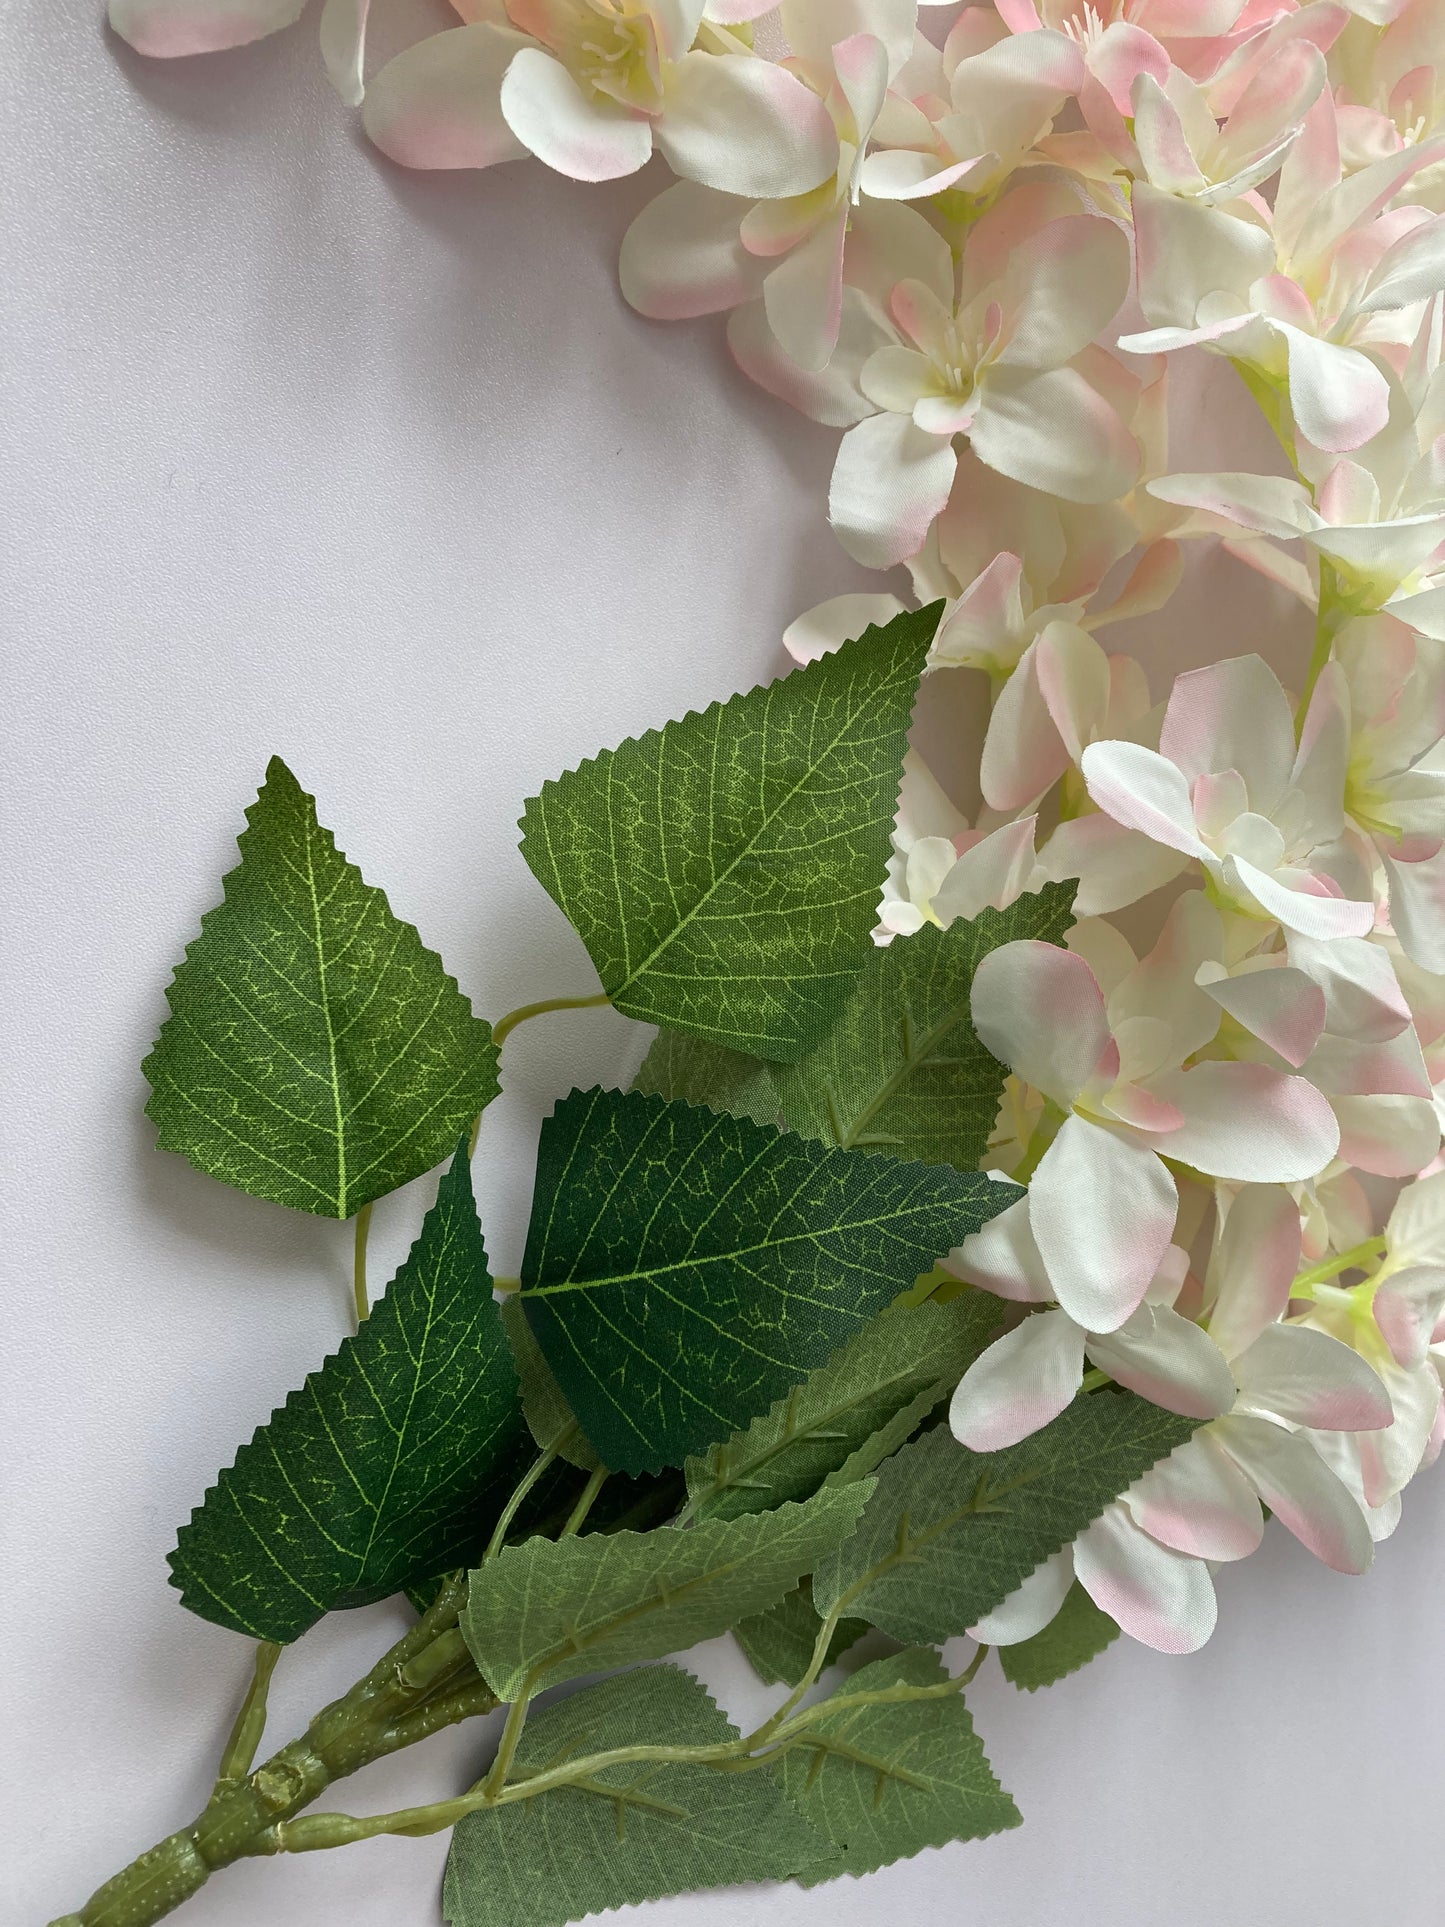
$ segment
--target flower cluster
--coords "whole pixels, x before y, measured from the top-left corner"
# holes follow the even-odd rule
[[[362,86],[366,0],[325,0],[320,27],[328,67],[382,151],[409,167],[479,167],[529,154],[583,182],[634,173],[658,150],[676,177],[636,218],[621,249],[621,286],[636,310],[664,321],[726,311],[733,357],[770,394],[841,433],[828,510],[840,543],[863,566],[907,569],[918,601],[944,600],[932,667],[986,672],[993,699],[971,824],[916,757],[907,769],[877,941],[1002,906],[1044,881],[1078,878],[1078,921],[1066,950],[1020,942],[988,955],[974,985],[978,1034],[1012,1072],[992,1160],[1029,1190],[949,1259],[959,1279],[1009,1301],[1011,1324],[959,1384],[951,1424],[976,1451],[1017,1442],[1103,1376],[1205,1424],[976,1629],[993,1642],[1019,1641],[1048,1622],[1074,1577],[1130,1634],[1167,1652],[1194,1650],[1214,1626],[1213,1570],[1258,1545],[1265,1507],[1332,1568],[1360,1572],[1398,1519],[1402,1488],[1441,1451],[1445,1338],[1445,328],[1445,9],[1435,0],[1019,0],[947,8],[881,0],[455,0],[464,23],[409,47]],[[1214,540],[1310,605],[1318,642],[1289,690],[1259,656],[1229,644],[1156,701],[1139,663],[1099,638],[1112,624],[1162,612],[1180,584],[1183,544]],[[1228,358],[1276,437],[1277,472],[1179,473],[1165,434],[1168,368],[1186,350]],[[305,0],[110,0],[111,22],[144,53],[182,54],[239,43],[292,22]],[[798,619],[785,640],[802,661],[904,606],[884,591],[840,597]]]

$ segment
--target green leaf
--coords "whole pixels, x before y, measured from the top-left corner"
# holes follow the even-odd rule
[[[667,1526],[648,1533],[591,1534],[554,1541],[537,1538],[507,1550],[472,1573],[462,1628],[477,1665],[502,1700],[512,1701],[577,1675],[667,1655],[718,1634],[776,1601],[851,1532],[870,1486],[861,1483],[768,1513],[681,1529]]]
[[[1076,1580],[1071,1586],[1058,1613],[1050,1623],[1031,1638],[998,1649],[1004,1675],[1019,1689],[1031,1691],[1052,1684],[1077,1670],[1104,1651],[1121,1631],[1117,1623],[1094,1604],[1086,1591]]]
[[[224,901],[206,915],[167,992],[172,1012],[143,1068],[153,1090],[147,1109],[164,1148],[179,1152],[199,1169],[257,1197],[341,1220],[438,1164],[499,1088],[490,1025],[477,1018],[438,958],[340,852],[291,772],[275,757],[239,840],[242,862],[224,878]]]
[[[556,1449],[557,1455],[578,1468],[591,1471],[601,1464],[540,1350],[518,1295],[511,1291],[498,1306],[518,1375],[523,1412],[534,1441],[541,1450]]]
[[[454,1567],[473,1555],[484,1520],[496,1517],[526,1459],[516,1379],[495,1306],[463,1143],[407,1258],[361,1328],[261,1427],[182,1528],[169,1564],[184,1604],[199,1615],[259,1639],[292,1641],[332,1608],[365,1604]]]
[[[811,1662],[822,1622],[813,1605],[806,1580],[772,1607],[738,1622],[731,1630],[751,1665],[764,1683],[784,1682],[792,1687],[804,1676]],[[845,1618],[839,1622],[829,1640],[824,1665],[830,1666],[870,1629],[866,1621]]]
[[[806,1739],[785,1753],[781,1765],[785,1788],[800,1809],[841,1851],[841,1865],[833,1871],[861,1874],[950,1841],[976,1839],[1021,1824],[1017,1808],[994,1776],[960,1692],[933,1699],[851,1706],[846,1702],[860,1694],[901,1687],[924,1689],[941,1685],[949,1676],[935,1652],[914,1649],[880,1659],[860,1669],[834,1691],[837,1708],[808,1727]],[[826,1871],[802,1879],[805,1886],[830,1876]]]
[[[662,1027],[630,1086],[633,1091],[679,1100],[735,1115],[750,1117],[757,1123],[778,1127],[779,1107],[768,1065],[760,1059]]]
[[[742,1432],[687,1461],[685,1468],[692,1511],[699,1517],[730,1517],[808,1496],[827,1480],[843,1483],[870,1472],[903,1443],[932,1408],[948,1394],[999,1329],[1002,1314],[998,1301],[981,1292],[969,1292],[952,1302],[890,1307],[870,1322],[809,1377]]]
[[[929,927],[870,952],[856,988],[831,1030],[802,1061],[776,1067],[772,1077],[788,1128],[843,1146],[975,1170],[985,1157],[1007,1071],[974,1034],[969,1006],[974,973],[986,953],[1016,938],[1060,942],[1072,922],[1073,882],[1025,895],[1003,912],[987,910],[971,922]]]
[[[629,1762],[600,1769],[583,1787],[560,1787],[519,1802],[473,1812],[455,1828],[443,1895],[443,1910],[450,1927],[559,1927],[595,1913],[667,1895],[749,1881],[778,1880],[802,1872],[822,1879],[837,1868],[837,1854],[785,1797],[774,1770],[724,1772],[700,1764]],[[520,1778],[570,1758],[636,1745],[715,1745],[737,1738],[737,1732],[697,1681],[676,1667],[660,1665],[606,1680],[536,1714],[524,1730],[516,1760]]]
[[[965,1631],[1006,1598],[1040,1563],[1076,1537],[1115,1497],[1192,1435],[1198,1424],[1122,1391],[1081,1394],[1057,1419],[1016,1446],[985,1454],[971,1453],[942,1426],[899,1451],[883,1465],[857,1533],[813,1575],[814,1600],[823,1613],[840,1604],[906,1644],[935,1644]]]
[[[684,1103],[597,1089],[568,1095],[542,1125],[533,1207],[522,1270],[522,1304],[553,1373],[605,1464],[633,1472],[676,1463],[757,1415],[827,1357],[943,1253],[1012,1201],[1017,1188],[984,1177],[825,1148],[810,1140]]]
[[[616,1009],[774,1060],[801,1056],[837,1013],[862,963],[886,867],[903,753],[919,678],[942,604],[897,619],[782,679],[630,740],[549,783],[525,806],[521,849],[532,870],[578,929]]]

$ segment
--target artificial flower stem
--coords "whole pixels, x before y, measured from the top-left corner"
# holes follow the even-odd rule
[[[367,1246],[373,1203],[369,1202],[360,1208],[355,1217],[354,1242],[353,1293],[356,1321],[358,1331],[369,1314],[369,1301],[366,1270]]]
[[[278,1643],[264,1640],[256,1644],[251,1677],[243,1701],[222,1753],[213,1799],[242,1781],[251,1770],[264,1733],[270,1680],[283,1648]]]
[[[559,997],[541,1000],[517,1008],[503,1016],[492,1028],[493,1043],[499,1048],[514,1028],[536,1016],[560,1010],[583,1009],[610,1005],[610,995],[604,991],[595,994],[581,997]]]
[[[1296,743],[1300,741],[1314,690],[1326,665],[1330,660],[1336,635],[1345,611],[1341,610],[1336,571],[1322,556],[1319,565],[1319,590],[1315,642],[1296,712],[1295,729]]]
[[[559,1536],[564,1539],[578,1533],[609,1474],[609,1468],[599,1465],[592,1472]]]
[[[1384,1253],[1387,1244],[1383,1235],[1367,1239],[1341,1253],[1332,1255],[1298,1274],[1290,1287],[1290,1297],[1306,1298],[1311,1294],[1314,1286],[1327,1282],[1354,1268],[1366,1268]]]
[[[574,1421],[541,1452],[518,1483],[499,1517],[483,1556],[484,1562],[495,1558],[502,1548],[506,1535],[518,1510],[528,1494],[559,1453],[562,1445],[575,1435],[577,1428]]]

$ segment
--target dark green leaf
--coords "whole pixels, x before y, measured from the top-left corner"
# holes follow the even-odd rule
[[[1199,1421],[1177,1416],[1126,1392],[1082,1394],[1052,1423],[1015,1446],[987,1454],[972,1453],[941,1426],[885,1461],[856,1535],[814,1573],[813,1594],[821,1611],[840,1603],[904,1643],[935,1644],[965,1631],[1006,1598],[1042,1561],[1069,1543],[1119,1494],[1192,1435]]]
[[[518,1295],[513,1291],[501,1301],[500,1311],[519,1379],[522,1405],[527,1424],[539,1449],[555,1449],[558,1455],[573,1465],[590,1471],[602,1463],[587,1439],[539,1348]]]
[[[1083,1587],[1075,1580],[1054,1620],[1031,1638],[998,1649],[1004,1675],[1018,1688],[1033,1691],[1051,1684],[1080,1668],[1106,1649],[1119,1634],[1119,1625],[1095,1605]]]
[[[842,1146],[976,1170],[985,1156],[1007,1071],[978,1040],[971,1025],[970,1000],[974,972],[985,954],[1009,940],[1031,938],[1058,943],[1071,925],[1074,884],[1049,884],[1040,893],[1024,895],[1003,912],[987,910],[971,922],[929,927],[870,952],[857,985],[835,1024],[805,1059],[775,1068],[773,1079],[788,1127]]]
[[[147,1109],[164,1148],[179,1152],[198,1168],[257,1197],[339,1219],[435,1166],[497,1090],[497,1057],[488,1024],[477,1018],[438,958],[337,849],[332,834],[318,825],[314,803],[279,759],[273,759],[239,842],[242,862],[224,878],[224,901],[206,915],[167,993],[172,1012],[143,1068],[153,1090]]]
[[[915,1280],[940,1255],[1012,1201],[1017,1188],[984,1177],[842,1151],[707,1109],[636,1094],[573,1091],[543,1124],[532,1213],[522,1271],[522,1301],[545,1358],[604,1463],[631,1472],[676,1463],[762,1412]]]
[[[1017,1808],[994,1776],[960,1692],[937,1698],[849,1707],[850,1697],[897,1687],[926,1688],[940,1685],[949,1677],[935,1652],[914,1649],[880,1659],[860,1669],[836,1689],[837,1710],[808,1727],[806,1740],[790,1749],[781,1761],[784,1785],[801,1810],[842,1852],[840,1871],[858,1875],[952,1840],[976,1839],[1021,1824]],[[830,1875],[825,1871],[803,1878],[807,1886]]]
[[[932,1408],[949,1393],[999,1329],[1002,1314],[998,1301],[981,1292],[969,1292],[951,1302],[892,1306],[873,1319],[826,1362],[745,1430],[686,1463],[689,1497],[697,1517],[730,1517],[808,1496],[831,1477],[840,1481],[865,1475],[902,1444]]]
[[[865,1483],[819,1495],[806,1504],[685,1529],[666,1527],[643,1533],[590,1534],[553,1541],[538,1538],[508,1549],[472,1573],[462,1627],[476,1663],[500,1698],[511,1702],[566,1679],[679,1651],[774,1603],[851,1532],[870,1486]]]
[[[812,1604],[806,1580],[769,1609],[738,1622],[731,1630],[751,1665],[764,1683],[784,1682],[792,1687],[804,1676],[811,1662],[822,1622]],[[845,1618],[837,1625],[827,1647],[825,1666],[829,1666],[870,1629],[865,1621]]]
[[[581,1787],[556,1788],[524,1801],[472,1813],[455,1828],[442,1904],[449,1927],[560,1927],[591,1914],[665,1895],[804,1873],[821,1878],[837,1866],[836,1852],[789,1803],[773,1770],[724,1772],[702,1765],[637,1762],[602,1768]],[[584,1690],[535,1715],[524,1731],[517,1755],[518,1778],[543,1771],[562,1761],[635,1745],[716,1745],[737,1737],[737,1732],[694,1678],[673,1666],[643,1668]]]
[[[779,1119],[779,1106],[768,1065],[760,1059],[662,1027],[648,1052],[630,1088],[635,1091],[704,1106],[776,1127]]]
[[[290,1642],[334,1607],[364,1604],[445,1571],[473,1554],[483,1522],[498,1514],[526,1457],[516,1379],[494,1302],[463,1144],[409,1255],[362,1327],[258,1430],[182,1528],[171,1560],[172,1580],[191,1611],[256,1638]]]
[[[525,807],[522,850],[528,864],[580,933],[614,1005],[628,1014],[776,1060],[797,1057],[821,1034],[840,1007],[863,961],[889,853],[889,832],[916,689],[942,604],[901,616],[801,670],[610,750],[545,786]]]

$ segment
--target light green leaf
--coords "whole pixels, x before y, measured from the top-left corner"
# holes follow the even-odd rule
[[[630,1087],[634,1091],[692,1103],[778,1127],[779,1105],[770,1074],[770,1068],[763,1060],[661,1027]]]
[[[1024,895],[1003,912],[987,910],[971,922],[929,927],[871,951],[853,993],[833,1026],[804,1059],[774,1068],[773,1080],[788,1127],[839,1145],[975,1171],[984,1158],[1008,1070],[979,1041],[971,1024],[970,1001],[973,976],[984,955],[1004,943],[1024,937],[1059,943],[1072,923],[1073,884],[1048,884],[1040,893]]]
[[[851,1532],[870,1486],[864,1482],[771,1512],[683,1529],[668,1526],[644,1533],[591,1534],[554,1541],[537,1538],[507,1550],[471,1574],[463,1629],[476,1663],[500,1698],[510,1702],[569,1678],[683,1650],[775,1602]]]
[[[822,1622],[811,1602],[807,1580],[766,1611],[741,1620],[731,1629],[752,1667],[764,1683],[784,1682],[792,1687],[804,1676],[811,1662]],[[829,1667],[870,1629],[865,1621],[846,1618],[838,1623],[829,1641],[824,1664]]]
[[[692,1511],[699,1517],[730,1517],[808,1496],[827,1480],[842,1483],[867,1474],[908,1438],[929,1411],[948,1395],[1001,1326],[999,1301],[976,1291],[950,1302],[890,1307],[871,1321],[818,1369],[742,1432],[687,1461],[685,1468]]]
[[[1051,1684],[1076,1671],[1106,1649],[1119,1634],[1119,1625],[1093,1603],[1086,1590],[1075,1580],[1053,1620],[1032,1638],[998,1648],[1002,1668],[1007,1678],[1019,1689],[1033,1691]]]
[[[1040,1563],[1074,1539],[1115,1497],[1192,1435],[1199,1421],[1171,1414],[1127,1392],[1082,1393],[1055,1421],[1015,1446],[986,1454],[971,1453],[942,1426],[897,1452],[882,1468],[857,1533],[813,1574],[814,1598],[821,1612],[840,1604],[906,1644],[936,1644],[968,1629],[1009,1595]]]
[[[782,1879],[802,1872],[822,1879],[837,1866],[836,1850],[811,1828],[783,1793],[774,1770],[724,1772],[702,1765],[637,1762],[602,1768],[583,1787],[556,1788],[527,1800],[473,1812],[454,1831],[442,1900],[448,1927],[562,1927],[584,1916],[658,1897],[743,1882]],[[738,1734],[698,1681],[676,1667],[660,1665],[609,1679],[547,1708],[530,1719],[518,1748],[516,1777],[525,1778],[564,1760],[635,1745],[716,1745]]]
[[[242,862],[224,878],[224,901],[206,915],[167,992],[172,1012],[143,1068],[153,1090],[147,1107],[163,1147],[180,1153],[201,1170],[260,1198],[341,1219],[435,1166],[498,1090],[497,1057],[488,1024],[477,1018],[438,958],[337,849],[332,834],[318,825],[315,804],[275,757],[239,840]]]
[[[184,1604],[203,1617],[260,1639],[291,1641],[333,1608],[365,1604],[458,1565],[471,1555],[502,1507],[527,1456],[514,1372],[492,1294],[463,1143],[408,1256],[366,1321],[244,1446],[181,1531],[169,1564]]]
[[[522,1270],[522,1304],[553,1373],[604,1463],[633,1473],[676,1463],[762,1412],[911,1284],[932,1262],[1013,1200],[1018,1188],[982,1176],[842,1151],[698,1106],[594,1089],[568,1095],[542,1125],[533,1207]]]
[[[511,1291],[498,1306],[518,1375],[523,1413],[532,1436],[540,1450],[555,1449],[558,1456],[581,1469],[593,1470],[602,1463],[588,1441],[539,1348],[518,1295]]]
[[[977,1839],[1020,1824],[1018,1809],[994,1776],[960,1692],[937,1698],[849,1707],[847,1702],[861,1694],[896,1688],[931,1688],[949,1678],[936,1653],[915,1649],[880,1659],[860,1669],[835,1690],[836,1712],[825,1714],[807,1728],[807,1738],[784,1755],[781,1765],[785,1788],[800,1809],[841,1851],[839,1871],[859,1875],[951,1841]],[[806,1886],[831,1876],[824,1871],[802,1878]]]
[[[546,785],[525,807],[521,848],[527,863],[577,928],[616,1009],[774,1060],[799,1056],[820,1035],[840,1007],[862,963],[885,872],[905,741],[919,679],[942,605],[906,614],[781,679],[624,743]]]

